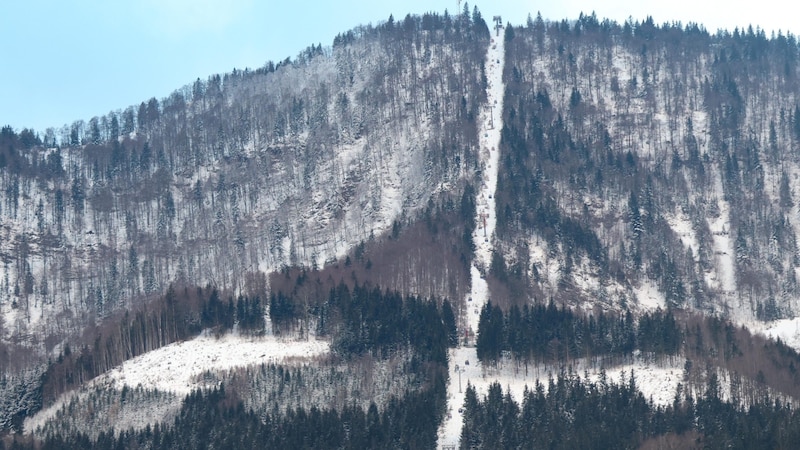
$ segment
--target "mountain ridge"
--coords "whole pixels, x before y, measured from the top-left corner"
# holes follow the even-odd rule
[[[263,333],[309,338],[318,334],[374,358],[419,368],[419,357],[431,350],[380,345],[380,332],[359,321],[376,313],[375,299],[407,307],[447,328],[450,361],[430,361],[430,372],[414,372],[415,395],[431,395],[436,423],[461,418],[454,384],[456,356],[483,368],[512,363],[509,355],[491,362],[469,347],[485,330],[484,305],[501,306],[500,313],[524,306],[554,304],[588,317],[632,314],[638,318],[659,310],[707,313],[710,326],[684,318],[685,334],[699,340],[700,351],[684,349],[686,378],[738,380],[741,374],[713,358],[725,351],[724,363],[746,357],[729,350],[736,329],[718,316],[758,331],[774,320],[797,314],[798,222],[800,92],[797,42],[792,35],[767,39],[763,32],[709,34],[697,26],[656,25],[650,20],[620,24],[583,15],[575,22],[534,20],[493,33],[477,10],[455,16],[432,14],[360,28],[337,37],[330,51],[312,46],[303,57],[264,69],[210,77],[159,102],[155,99],[117,115],[74,123],[62,136],[75,146],[48,148],[6,127],[2,132],[4,279],[0,287],[5,355],[34,351],[25,362],[7,357],[7,366],[35,367],[47,358],[73,362],[99,354],[90,328],[128,330],[126,311],[169,311],[169,324],[185,321],[192,330],[169,339],[188,339],[205,327],[228,331],[244,323],[250,300],[265,304]],[[774,370],[790,378],[793,354],[779,341]],[[687,363],[704,353],[704,339],[713,341],[705,373]],[[73,357],[65,353],[82,329],[90,330]],[[777,376],[761,373],[758,383],[776,383]],[[111,353],[124,344],[109,337]],[[419,297],[429,298],[430,311],[419,305]],[[502,57],[484,59],[499,47]],[[176,316],[172,304],[187,309]]]

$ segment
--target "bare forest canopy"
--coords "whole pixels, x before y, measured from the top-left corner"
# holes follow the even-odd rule
[[[332,47],[313,46],[296,58],[262,68],[211,76],[169,96],[68,126],[60,139],[5,127],[0,138],[2,200],[0,204],[0,257],[3,269],[0,290],[4,342],[27,343],[49,352],[64,338],[118,310],[132,308],[163,292],[175,282],[263,296],[267,293],[266,274],[287,266],[321,267],[423,215],[444,213],[459,201],[465,182],[475,176],[477,156],[476,120],[485,98],[482,64],[489,39],[488,27],[477,13],[455,16],[430,14],[356,28],[337,37]],[[425,295],[453,295],[466,289],[440,282],[443,273],[463,271],[457,252],[455,258],[445,257],[422,278],[413,275],[421,256],[407,259],[400,285]]]

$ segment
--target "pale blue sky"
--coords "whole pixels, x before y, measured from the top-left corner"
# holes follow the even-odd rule
[[[145,101],[151,97],[161,98],[198,78],[205,79],[211,74],[227,72],[234,68],[259,68],[268,60],[278,61],[295,55],[311,44],[330,45],[335,35],[357,25],[385,21],[391,13],[399,20],[408,13],[419,14],[429,11],[455,13],[459,8],[457,0],[374,0],[335,2],[312,0],[277,1],[269,0],[95,0],[6,0],[0,6],[0,40],[2,47],[0,70],[0,125],[10,124],[17,130],[28,126],[42,133],[46,127],[59,127],[78,119],[84,120]],[[476,3],[486,19],[500,13],[506,23],[523,24],[529,13],[534,16],[539,10],[547,20],[575,19],[581,11],[622,21],[629,17],[639,20],[651,14],[657,23],[676,20],[700,22],[710,30],[758,25],[769,32],[779,29],[799,35],[798,6],[785,6],[781,0],[743,1],[698,1],[568,0],[557,2],[517,0],[470,2],[470,10]]]

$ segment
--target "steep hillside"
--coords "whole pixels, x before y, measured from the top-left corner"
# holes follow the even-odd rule
[[[489,33],[481,17],[428,15],[357,28],[337,37],[331,48],[312,46],[292,60],[200,80],[160,101],[153,99],[140,105],[63,127],[59,146],[53,146],[55,136],[44,136],[44,143],[7,127],[2,132],[3,166],[0,179],[5,194],[0,205],[0,252],[3,274],[0,284],[0,315],[4,320],[1,341],[49,351],[66,336],[121,308],[131,309],[176,281],[265,296],[265,274],[287,266],[322,267],[355,247],[444,204],[457,202],[476,171],[477,137],[475,119],[485,103],[483,61]],[[425,295],[455,295],[446,282],[425,286]],[[447,260],[437,270],[448,271]],[[460,270],[458,259],[450,272]]]
[[[793,35],[768,37],[758,28],[710,34],[698,25],[600,21],[593,15],[559,23],[530,18],[525,25],[488,27],[477,8],[455,15],[433,13],[362,26],[337,36],[331,47],[311,46],[292,60],[199,80],[168,96],[38,135],[30,130],[0,129],[0,432],[28,430],[32,445],[72,446],[175,447],[174,441],[241,447],[256,441],[287,447],[361,447],[460,445],[493,448],[524,438],[520,423],[544,441],[558,439],[556,429],[579,430],[598,407],[610,413],[596,424],[598,439],[571,433],[572,445],[636,446],[648,442],[768,442],[773,422],[789,431],[772,442],[784,443],[800,432],[797,337],[800,203],[800,46]]]
[[[540,299],[553,297],[576,306],[623,309],[653,306],[692,308],[745,321],[793,317],[798,312],[797,269],[798,210],[794,197],[797,191],[799,129],[797,43],[793,36],[766,37],[763,31],[746,30],[710,35],[698,26],[654,25],[651,20],[619,24],[584,15],[574,23],[537,20],[507,30],[505,128],[501,145],[502,163],[498,185],[498,255],[492,267],[498,295],[516,303],[532,295]]]

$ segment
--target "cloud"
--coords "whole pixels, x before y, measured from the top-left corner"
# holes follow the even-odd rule
[[[159,36],[180,39],[196,33],[210,32],[215,33],[224,31],[246,16],[253,5],[253,0],[144,0],[140,13],[146,15],[146,21],[150,26],[150,31]]]

